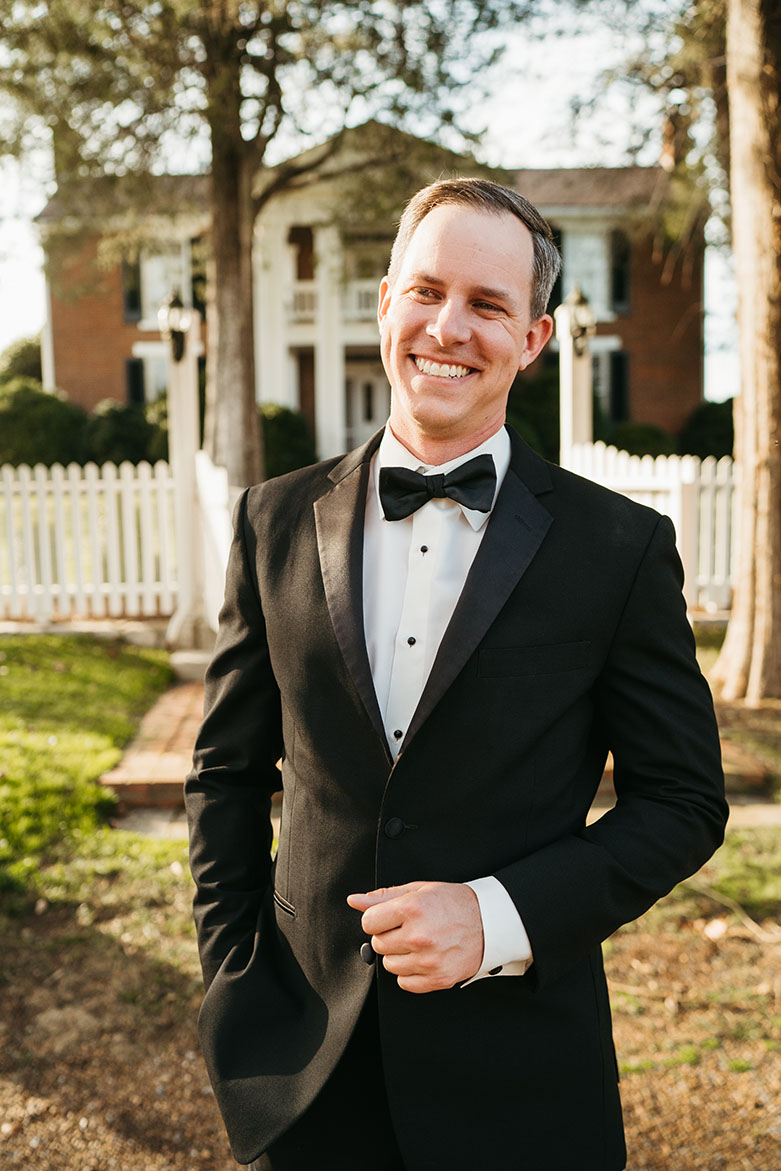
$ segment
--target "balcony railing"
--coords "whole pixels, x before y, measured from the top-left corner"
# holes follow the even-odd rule
[[[317,289],[314,281],[298,281],[293,287],[290,317],[291,323],[308,323],[314,321],[317,313]]]
[[[378,297],[378,287],[379,281],[374,279],[350,281],[345,287],[343,295],[343,312],[345,320],[354,321],[376,320]]]
[[[377,310],[378,281],[373,279],[348,282],[342,289],[342,316],[345,321],[371,321],[375,319]],[[315,281],[298,281],[293,284],[289,318],[290,324],[302,324],[313,323],[316,319],[318,311],[318,289]]]

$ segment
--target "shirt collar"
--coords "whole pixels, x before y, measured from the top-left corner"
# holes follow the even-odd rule
[[[496,473],[496,486],[492,509],[510,463],[511,449],[509,434],[504,426],[477,447],[443,464],[431,465],[423,463],[401,443],[393,433],[388,422],[373,461],[374,492],[381,517],[383,515],[379,495],[379,472],[382,467],[403,467],[425,474],[446,474],[470,459],[483,454],[489,454],[493,457]],[[463,515],[473,529],[477,532],[486,522],[491,514],[481,512],[458,505]]]

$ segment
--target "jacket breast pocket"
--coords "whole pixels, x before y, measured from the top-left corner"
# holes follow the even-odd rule
[[[586,640],[557,644],[495,648],[486,648],[479,651],[478,664],[478,675],[483,678],[521,676],[538,676],[578,670],[588,666],[592,642]]]

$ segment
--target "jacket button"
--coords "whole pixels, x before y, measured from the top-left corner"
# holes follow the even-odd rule
[[[361,945],[359,953],[362,960],[368,965],[373,964],[376,958],[376,954],[373,949],[371,943],[367,941]]]
[[[392,817],[385,823],[384,830],[385,835],[392,839],[400,837],[405,828],[405,824],[401,818],[397,817]]]

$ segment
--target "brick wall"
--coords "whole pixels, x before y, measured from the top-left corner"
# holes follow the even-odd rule
[[[669,283],[663,284],[663,264],[653,258],[651,242],[634,241],[631,256],[629,312],[611,323],[600,325],[597,333],[618,335],[628,356],[629,416],[634,421],[653,423],[673,433],[679,432],[690,413],[702,400],[703,305],[702,256],[698,255],[690,266],[677,265]]]
[[[132,356],[133,343],[140,340],[158,340],[158,332],[139,330],[136,324],[124,322],[121,274],[120,266],[107,271],[100,269],[96,262],[96,240],[91,240],[81,245],[64,260],[51,282],[51,313],[56,385],[88,412],[106,397],[126,402],[125,361]]]
[[[702,398],[702,262],[700,256],[686,274],[678,264],[669,283],[662,284],[663,266],[653,258],[650,241],[634,241],[631,258],[629,312],[599,326],[598,333],[619,337],[628,356],[629,414],[633,420],[655,424],[676,434]],[[95,264],[96,242],[92,240],[73,253],[52,283],[51,306],[56,383],[71,399],[89,411],[104,398],[126,399],[125,365],[135,341],[159,339],[157,331],[140,331],[136,324],[124,322],[120,267],[104,272]]]

